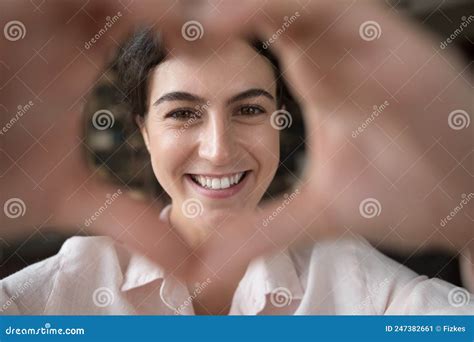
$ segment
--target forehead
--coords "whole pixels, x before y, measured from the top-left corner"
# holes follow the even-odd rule
[[[209,99],[217,99],[227,97],[251,88],[261,88],[275,95],[276,88],[274,72],[270,61],[260,54],[246,42],[241,40],[235,40],[224,44],[218,51],[192,55],[188,53],[174,54],[152,70],[149,86],[151,101],[171,91],[186,91],[194,93]],[[198,44],[195,49],[200,49]]]

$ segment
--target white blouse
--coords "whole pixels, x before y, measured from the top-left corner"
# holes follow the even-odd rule
[[[361,238],[353,238],[334,241],[319,242],[305,248],[289,249],[283,253],[260,257],[252,261],[234,293],[230,311],[231,315],[282,314],[309,315],[354,315],[443,314],[474,315],[474,295],[439,279],[420,276],[382,254]],[[194,315],[192,299],[213,280],[207,279],[193,287],[193,291],[146,258],[107,237],[72,237],[65,242],[58,254],[24,269],[0,281],[0,314],[40,315],[99,315],[103,314],[124,315]]]

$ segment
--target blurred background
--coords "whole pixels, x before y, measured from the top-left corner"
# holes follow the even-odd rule
[[[87,143],[87,155],[91,167],[96,169],[105,178],[140,197],[157,196],[164,204],[170,200],[154,177],[150,164],[148,155],[139,132],[131,121],[129,109],[122,103],[120,92],[113,84],[116,77],[113,68],[103,75],[84,107],[84,118]],[[463,53],[470,64],[470,71],[474,76],[474,0],[389,0],[385,2],[396,12],[413,18],[421,25],[439,35],[439,46],[433,46],[437,49],[457,49]],[[65,240],[70,237],[54,233],[49,227],[42,227],[33,234],[21,237],[14,241],[0,240],[0,279],[5,277],[33,263],[40,261],[57,253]],[[291,129],[282,130],[281,165],[274,180],[265,196],[271,198],[284,192],[295,181],[304,160],[304,134],[302,121],[295,117]],[[461,285],[458,256],[437,250],[426,250],[416,255],[402,255],[393,250],[381,250],[386,254],[420,274],[443,279],[456,285]],[[105,130],[98,129],[92,125],[92,117],[96,112],[105,109],[112,111],[114,119],[113,126]]]

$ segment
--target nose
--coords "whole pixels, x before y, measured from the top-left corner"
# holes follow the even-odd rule
[[[216,166],[221,166],[228,165],[231,161],[234,145],[234,133],[230,123],[228,120],[218,113],[213,113],[216,115],[210,114],[208,116],[209,120],[207,122],[204,129],[201,133],[199,149],[199,156],[202,158],[207,160]]]

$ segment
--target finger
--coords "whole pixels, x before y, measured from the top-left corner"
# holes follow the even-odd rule
[[[13,220],[2,216],[3,236],[16,231],[30,229],[34,226],[51,225],[50,218],[59,202],[73,193],[93,174],[88,169],[83,150],[83,130],[82,105],[102,72],[107,59],[106,53],[111,49],[116,49],[121,39],[138,24],[149,23],[172,28],[179,18],[178,7],[174,6],[175,1],[164,1],[157,3],[149,1],[138,1],[128,4],[113,1],[89,2],[85,4],[79,1],[52,1],[41,4],[39,10],[29,1],[19,2],[3,2],[1,7],[15,25],[0,42],[2,53],[0,101],[2,114],[8,124],[2,128],[0,161],[2,178],[2,203],[15,198],[22,199],[27,213]],[[56,227],[69,228],[65,222],[56,222]],[[87,201],[77,201],[78,205],[84,206]],[[77,208],[70,207],[71,213],[75,212]]]

